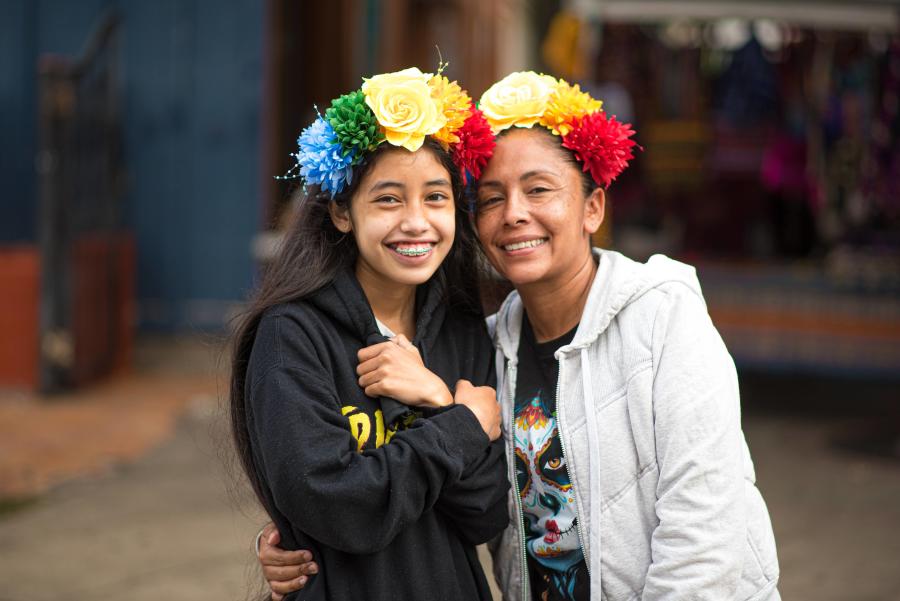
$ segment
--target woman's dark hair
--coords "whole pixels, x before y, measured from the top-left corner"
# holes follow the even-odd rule
[[[332,221],[328,206],[333,202],[341,209],[349,210],[351,201],[361,182],[385,152],[397,148],[385,143],[366,155],[361,163],[353,168],[352,183],[343,191],[333,197],[312,185],[301,201],[277,257],[265,271],[260,284],[246,310],[237,319],[232,348],[229,407],[232,435],[239,460],[260,503],[268,510],[261,483],[252,459],[245,404],[245,388],[248,364],[259,324],[265,312],[272,307],[304,298],[331,283],[343,269],[353,269],[359,252],[354,237],[337,230]],[[475,236],[462,196],[462,183],[457,169],[448,153],[436,142],[427,137],[421,149],[432,153],[449,173],[456,209],[456,234],[449,253],[433,277],[441,281],[446,294],[446,302],[458,310],[481,315],[478,287],[478,267]]]

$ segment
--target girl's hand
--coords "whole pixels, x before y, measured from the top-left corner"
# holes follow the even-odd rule
[[[312,561],[312,554],[307,550],[286,551],[277,546],[280,541],[280,535],[273,523],[269,522],[265,527],[259,541],[259,553],[258,557],[262,568],[263,574],[271,589],[271,597],[273,601],[281,601],[285,595],[303,588],[308,581],[308,577],[318,572],[318,565]]]
[[[492,442],[500,437],[501,431],[500,425],[501,421],[500,406],[496,398],[496,391],[492,388],[487,386],[475,387],[468,380],[459,380],[456,385],[455,403],[467,406],[475,415],[484,431]]]
[[[439,377],[424,366],[418,350],[405,336],[399,335],[386,342],[377,344],[361,349],[358,353],[359,364],[357,370],[359,384],[370,397],[386,396],[411,406],[434,407],[442,407],[453,403],[453,397],[445,384]]]

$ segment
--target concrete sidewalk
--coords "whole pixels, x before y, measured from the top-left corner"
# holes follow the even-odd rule
[[[40,601],[63,598],[73,601],[101,601],[126,597],[133,600],[246,601],[263,588],[249,545],[263,519],[246,499],[242,509],[229,495],[220,451],[227,442],[225,420],[212,395],[196,395],[180,406],[167,437],[139,458],[57,486],[30,505],[0,515],[0,601]],[[836,383],[763,377],[744,379],[745,431],[756,463],[759,485],[769,505],[775,527],[782,570],[781,592],[785,601],[899,601],[900,592],[900,461],[889,447],[882,457],[858,451],[853,441],[876,442],[899,423],[890,389]],[[170,353],[186,372],[191,364],[177,353]]]
[[[219,446],[225,435],[223,420],[215,419],[215,405],[194,404],[180,422],[173,438],[132,465],[117,468],[110,474],[61,485],[32,505],[0,520],[0,599],[7,601],[40,601],[63,598],[75,601],[99,601],[124,598],[135,600],[240,600],[252,598],[251,582],[263,582],[255,576],[251,542],[262,518],[251,512],[241,513],[227,493]]]

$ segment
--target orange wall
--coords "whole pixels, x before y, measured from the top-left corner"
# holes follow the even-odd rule
[[[22,246],[0,247],[0,387],[26,388],[36,390],[38,385],[40,266],[38,250],[35,246]]]

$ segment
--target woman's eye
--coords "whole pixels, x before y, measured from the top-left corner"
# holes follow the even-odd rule
[[[377,203],[392,204],[400,202],[396,197],[390,196],[383,196],[375,199],[375,202]]]
[[[532,188],[529,192],[531,194],[541,194],[549,191],[549,188],[546,188],[541,186],[537,186]]]
[[[429,194],[426,198],[427,201],[432,202],[442,202],[448,200],[449,197],[443,192],[434,192],[436,193]]]
[[[502,197],[496,196],[492,197],[484,198],[478,200],[477,205],[478,208],[481,209],[487,208],[493,206],[502,202]]]

